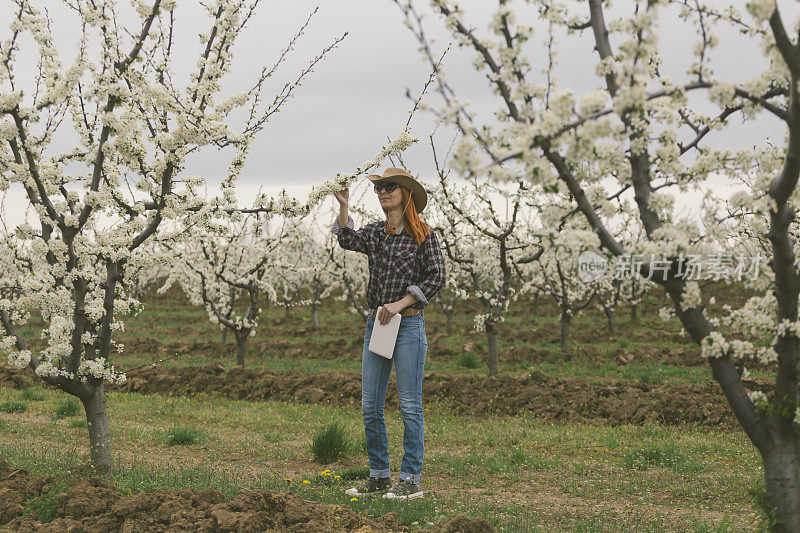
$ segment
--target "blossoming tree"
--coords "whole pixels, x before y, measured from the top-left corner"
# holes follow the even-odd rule
[[[14,364],[31,367],[46,383],[81,399],[86,412],[92,465],[101,476],[111,477],[111,456],[104,381],[118,382],[126,379],[110,363],[114,331],[122,328],[121,316],[138,311],[139,303],[124,290],[127,265],[137,260],[142,244],[155,237],[163,220],[192,213],[200,223],[215,214],[237,211],[225,200],[207,203],[200,193],[203,179],[184,175],[187,157],[205,148],[230,148],[234,153],[222,188],[231,192],[253,138],[289,98],[316,63],[342,39],[338,38],[269,101],[264,99],[265,84],[285,58],[288,48],[271,67],[259,71],[251,88],[227,98],[220,98],[220,85],[232,62],[232,47],[257,6],[258,0],[214,0],[203,4],[211,23],[201,35],[199,57],[187,83],[181,87],[173,71],[173,41],[180,37],[174,24],[175,0],[131,1],[140,21],[123,26],[121,8],[115,0],[73,0],[67,3],[80,23],[77,54],[71,65],[62,65],[50,29],[56,22],[29,0],[13,0],[13,9],[4,8],[11,26],[0,47],[0,189],[22,188],[37,217],[35,224],[21,224],[14,234],[29,252],[33,270],[21,280],[18,300],[0,299],[1,346]],[[37,310],[46,324],[47,347],[33,354],[18,329],[32,310]],[[20,79],[15,72],[21,45],[35,42],[38,65],[34,81]],[[263,200],[258,209],[265,212],[285,207]],[[243,110],[243,124],[234,127],[231,114]],[[74,146],[64,149],[54,139],[74,139]]]
[[[433,0],[433,4],[458,44],[475,52],[475,68],[485,74],[499,105],[497,124],[480,124],[441,72],[437,91],[446,104],[437,112],[482,148],[485,161],[474,163],[475,173],[512,161],[525,166],[532,181],[566,194],[611,255],[637,254],[648,259],[631,265],[644,276],[656,269],[665,274],[652,279],[665,289],[684,328],[698,344],[739,423],[762,456],[766,491],[776,510],[778,531],[800,531],[800,411],[799,400],[800,322],[798,318],[799,279],[797,252],[791,236],[800,170],[800,45],[790,36],[774,0],[755,0],[746,4],[756,22],[750,24],[734,7],[678,0],[663,2],[633,2],[607,22],[606,4],[601,0],[570,3],[559,0],[531,1],[546,29],[542,56],[535,58],[525,44],[533,35],[533,28],[518,22],[511,0],[500,0],[485,37],[465,22],[464,10],[454,0]],[[758,193],[751,198],[760,212],[769,214],[769,225],[762,230],[770,245],[770,272],[753,282],[758,293],[741,309],[732,310],[727,330],[707,315],[699,285],[682,276],[680,256],[694,250],[707,227],[691,217],[672,217],[669,208],[675,197],[704,192],[706,178],[712,173],[732,177],[742,171],[759,173]],[[759,40],[768,64],[754,79],[722,82],[712,69],[712,50],[719,41],[714,25],[728,22],[745,36]],[[786,123],[787,138],[781,147],[738,150],[713,150],[706,141],[726,125],[726,119],[737,112],[748,118],[763,110]],[[559,32],[570,38],[577,33],[587,33],[593,44],[581,58],[570,57],[573,66],[582,62],[586,72],[594,71],[601,86],[578,99],[572,90],[560,87],[555,72]],[[678,84],[665,74],[664,59],[658,50],[659,16],[672,16],[699,40],[683,66],[686,79]],[[639,246],[626,248],[612,226],[614,211],[592,203],[585,190],[602,182],[611,196],[635,209],[647,236]],[[749,359],[772,361],[776,367],[775,390],[771,398],[758,391],[748,392],[742,379],[742,361]],[[436,59],[412,0],[396,0],[428,63]],[[702,89],[718,107],[711,112],[700,112],[691,96]],[[545,68],[537,80],[532,67],[538,61]]]
[[[568,228],[553,237],[551,241],[544,245],[544,250],[536,262],[532,263],[524,269],[522,293],[536,293],[551,297],[556,303],[559,310],[560,342],[562,349],[567,346],[570,325],[575,316],[594,301],[600,288],[600,280],[584,281],[577,276],[579,253],[584,249],[593,247],[596,238],[593,233],[573,228]]]
[[[453,326],[453,319],[457,305],[460,300],[467,300],[469,296],[468,289],[463,288],[470,285],[469,275],[466,269],[458,268],[454,261],[446,254],[443,258],[445,262],[445,268],[448,274],[445,284],[442,288],[434,297],[434,302],[446,317],[445,332],[448,336],[452,332]]]
[[[451,281],[467,280],[468,294],[481,302],[485,311],[474,317],[475,329],[486,334],[488,350],[487,364],[490,376],[498,373],[498,324],[504,321],[504,313],[517,297],[517,288],[513,286],[515,260],[524,260],[529,253],[530,243],[523,238],[526,228],[523,215],[536,199],[524,175],[502,168],[489,177],[472,172],[476,149],[470,138],[461,138],[450,162],[451,168],[446,168],[436,154],[433,136],[431,142],[438,178],[437,187],[432,191],[435,225],[441,236],[446,255],[460,272]],[[458,182],[450,175],[453,169],[464,179]]]
[[[168,279],[158,292],[164,292],[177,280],[192,305],[202,306],[211,322],[230,331],[236,340],[236,360],[238,365],[245,366],[246,341],[256,333],[264,299],[273,302],[277,299],[276,282],[287,277],[292,270],[292,259],[276,252],[284,243],[284,239],[297,238],[286,231],[285,220],[269,220],[257,213],[244,215],[237,221],[227,216],[212,228],[195,226],[186,229],[180,242],[171,247],[172,270]],[[233,301],[237,293],[243,295],[244,303]]]

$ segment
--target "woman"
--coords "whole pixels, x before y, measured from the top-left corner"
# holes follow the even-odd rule
[[[346,494],[357,497],[381,494],[388,499],[412,499],[423,497],[420,480],[424,447],[424,421],[422,403],[423,368],[428,344],[422,310],[445,283],[445,269],[442,255],[435,233],[417,216],[427,204],[426,190],[404,169],[389,167],[382,176],[369,175],[387,219],[368,224],[356,231],[352,219],[348,214],[349,189],[344,189],[334,194],[340,204],[340,213],[332,228],[343,248],[367,254],[369,259],[369,281],[367,291],[367,301],[370,311],[366,326],[362,358],[362,410],[370,469],[369,479],[360,485],[347,490]],[[403,455],[398,482],[391,489],[388,441],[383,410],[393,361],[395,368],[400,405],[404,424]],[[397,313],[401,314],[401,322],[392,358],[388,359],[372,352],[368,348],[375,319],[375,310],[381,306],[378,322],[385,324]]]

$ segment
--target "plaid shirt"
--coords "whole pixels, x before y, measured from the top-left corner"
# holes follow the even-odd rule
[[[377,221],[366,225],[356,231],[352,217],[349,217],[348,222],[343,228],[338,225],[338,219],[334,220],[332,232],[338,236],[338,242],[343,248],[367,254],[369,267],[369,280],[366,297],[369,308],[374,309],[381,305],[398,301],[408,293],[414,295],[418,301],[410,307],[421,308],[426,306],[430,300],[445,284],[445,264],[435,233],[431,232],[420,246],[412,235],[404,231],[402,227],[394,234],[387,234],[384,221]]]

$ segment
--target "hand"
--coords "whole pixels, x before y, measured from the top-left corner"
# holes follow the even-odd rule
[[[392,303],[384,304],[378,314],[378,320],[381,325],[386,325],[390,320],[393,316],[401,312],[405,307],[399,302],[394,302]]]
[[[334,196],[339,202],[341,206],[347,206],[349,201],[349,188],[344,188],[344,189],[334,192]]]

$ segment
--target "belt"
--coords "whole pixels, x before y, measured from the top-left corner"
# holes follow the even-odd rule
[[[422,315],[423,313],[422,309],[408,307],[402,310],[399,314],[402,316],[409,316]],[[370,318],[374,318],[376,309],[370,309],[368,316]]]

